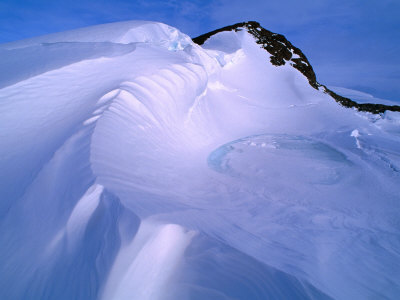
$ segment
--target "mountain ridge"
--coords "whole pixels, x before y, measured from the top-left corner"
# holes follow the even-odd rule
[[[244,28],[256,39],[256,43],[260,45],[264,49],[270,53],[270,63],[276,66],[283,66],[287,62],[301,73],[307,78],[310,85],[315,89],[322,88],[324,93],[328,94],[337,102],[341,105],[348,108],[353,108],[363,112],[369,112],[373,114],[378,114],[390,111],[400,112],[400,106],[396,105],[390,105],[371,103],[359,103],[349,98],[341,96],[317,81],[316,75],[312,67],[304,53],[298,48],[293,45],[284,35],[272,32],[262,27],[258,21],[249,21],[245,22],[240,22],[214,30],[191,39],[198,45],[203,45],[210,37],[224,31],[239,31]],[[299,57],[294,57],[296,55]]]

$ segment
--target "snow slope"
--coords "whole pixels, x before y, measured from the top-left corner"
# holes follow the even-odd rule
[[[363,92],[346,88],[340,87],[330,87],[331,90],[333,90],[343,96],[353,99],[359,103],[378,103],[390,105],[396,105],[398,104],[394,101],[388,100],[374,97],[373,95]]]
[[[378,299],[397,299],[400,295],[400,113],[391,112],[375,115],[341,107],[328,95],[311,87],[306,77],[289,65],[277,67],[269,63],[269,53],[259,47],[247,30],[222,32],[212,36],[201,48],[176,29],[160,23],[134,21],[103,25],[0,45],[0,193],[0,299]]]

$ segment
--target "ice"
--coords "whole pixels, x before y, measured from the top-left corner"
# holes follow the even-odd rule
[[[191,42],[188,36],[165,24],[139,20],[91,27],[0,45],[0,165],[0,299],[7,299],[310,299],[395,299],[400,293],[400,244],[399,240],[400,132],[399,113],[391,112],[376,116],[341,107],[328,95],[311,87],[305,77],[290,65],[276,67],[269,63],[270,57],[245,30],[220,33],[208,39],[203,48]]]
[[[289,182],[293,184],[336,184],[340,180],[345,179],[350,163],[344,154],[325,144],[306,138],[299,136],[275,136],[261,135],[259,136],[249,137],[234,141],[219,148],[212,152],[208,158],[208,164],[218,172],[227,173],[232,176],[246,178],[246,181],[257,182],[261,185],[268,186],[272,181],[275,186],[279,184],[283,186]],[[254,161],[254,165],[250,164]]]

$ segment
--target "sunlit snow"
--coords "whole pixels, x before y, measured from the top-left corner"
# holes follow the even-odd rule
[[[269,53],[257,45],[247,30],[220,33],[212,37],[201,47],[176,29],[159,23],[133,21],[98,26],[0,45],[0,299],[132,299],[136,300],[219,299],[396,299],[400,296],[400,113],[388,112],[378,116],[342,107],[328,95],[311,87],[304,76],[288,64],[278,67],[269,63]]]

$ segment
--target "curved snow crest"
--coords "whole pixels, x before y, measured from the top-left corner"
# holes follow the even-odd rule
[[[188,37],[170,26],[158,23],[133,21],[99,26],[2,45],[0,51],[17,60],[22,55],[29,54],[30,68],[18,66],[10,78],[0,78],[0,133],[3,145],[0,149],[1,198],[0,251],[0,294],[4,299],[214,299],[309,299],[391,297],[399,293],[399,284],[392,281],[400,270],[398,212],[393,209],[399,202],[398,190],[400,165],[398,119],[395,113],[376,118],[339,107],[325,95],[309,86],[306,79],[289,67],[276,68],[265,64],[267,53],[259,48],[245,31],[223,33],[208,40],[204,48],[194,45]],[[358,257],[365,257],[363,264],[358,263]]]
[[[157,22],[145,21],[128,21],[92,26],[84,28],[46,35],[8,43],[0,45],[0,49],[8,49],[8,50],[28,47],[34,45],[49,43],[72,42],[81,42],[96,43],[105,42],[126,44],[138,42],[147,43],[159,43],[164,44],[167,42],[172,45],[183,44],[190,44],[191,39],[186,35],[182,34],[179,30],[168,25]]]

